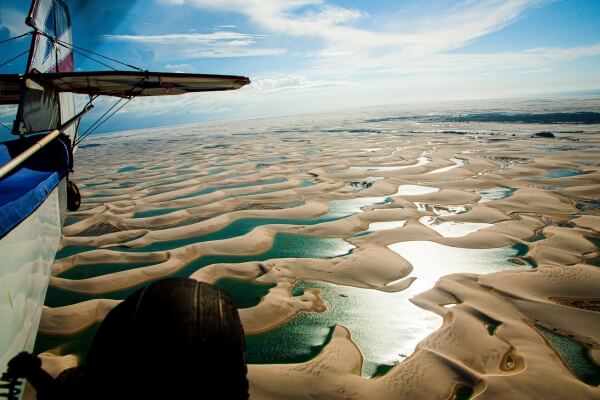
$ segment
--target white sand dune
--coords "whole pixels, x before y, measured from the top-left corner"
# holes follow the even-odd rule
[[[600,370],[600,271],[597,266],[600,213],[597,202],[600,197],[600,139],[590,133],[598,126],[575,126],[584,133],[568,133],[570,141],[590,146],[577,150],[539,151],[540,146],[561,146],[567,140],[531,138],[532,127],[525,124],[500,125],[487,123],[448,124],[441,130],[465,132],[459,135],[439,133],[441,127],[395,119],[377,124],[377,134],[327,129],[339,122],[280,120],[257,120],[225,126],[205,125],[187,137],[185,146],[169,142],[161,131],[109,140],[93,139],[103,146],[79,150],[78,180],[83,188],[84,202],[81,210],[70,214],[62,242],[63,251],[73,253],[54,262],[50,288],[78,294],[90,300],[44,309],[39,334],[69,338],[101,321],[120,300],[106,299],[112,293],[177,273],[203,257],[225,255],[244,257],[238,262],[220,262],[197,269],[190,278],[211,283],[230,278],[273,285],[257,304],[239,311],[247,335],[265,334],[303,315],[324,315],[338,304],[326,301],[327,294],[309,283],[321,282],[381,293],[416,293],[411,300],[425,314],[443,317],[442,326],[429,332],[406,358],[392,353],[393,367],[374,379],[364,376],[363,366],[370,360],[352,339],[353,331],[337,324],[330,341],[316,357],[303,363],[248,365],[252,399],[448,399],[463,390],[478,398],[600,398],[600,388],[584,382],[575,367],[545,335],[555,334],[580,346]],[[351,253],[317,257],[308,250],[303,258],[286,257],[286,250],[272,248],[279,234],[295,234],[317,239],[344,239]],[[43,354],[44,367],[53,374],[80,361],[57,348]],[[201,236],[221,231],[236,223],[249,226],[243,233],[230,232],[217,240],[202,241]],[[512,255],[504,261],[511,269],[488,265],[484,255],[501,251]],[[310,221],[304,225],[282,224],[252,225],[255,218]],[[549,170],[582,170],[580,175],[546,179]],[[258,255],[278,249],[283,255],[257,262]],[[302,294],[291,294],[299,280],[310,284]],[[351,123],[354,130],[366,129],[364,119]],[[90,272],[84,280],[69,274]],[[560,127],[540,125],[535,131]],[[119,270],[107,274],[100,267]],[[417,127],[430,133],[412,133]],[[151,250],[165,244],[168,250]]]

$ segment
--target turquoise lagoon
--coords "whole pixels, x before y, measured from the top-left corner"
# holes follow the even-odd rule
[[[171,276],[188,277],[199,269],[211,264],[220,263],[238,263],[250,261],[261,261],[278,258],[330,258],[349,254],[354,247],[342,239],[334,238],[322,238],[282,233],[277,233],[273,245],[269,250],[258,255],[238,256],[217,255],[201,257],[187,265]],[[63,306],[97,298],[118,299],[123,299],[148,283],[144,283],[127,289],[96,295],[91,295],[69,291],[49,286],[44,305],[51,307]],[[57,337],[45,335],[39,335],[36,344],[36,352],[42,352],[59,345],[65,346],[66,350],[82,356],[86,356],[92,337],[98,325],[94,325],[79,333],[66,337]],[[256,282],[232,282],[228,279],[216,283],[226,290],[231,290],[235,303],[250,306],[257,303],[262,296],[267,293],[265,286]],[[59,275],[64,278],[77,279],[83,279],[144,266],[150,264],[96,264],[76,267]],[[243,289],[237,292],[234,288]]]
[[[486,273],[523,268],[510,260],[523,253],[524,249],[518,246],[509,246],[493,249],[470,249],[458,248],[425,241],[395,243],[390,248],[412,263],[414,270],[410,275],[418,278],[407,290],[395,293],[388,293],[372,289],[364,289],[338,285],[324,282],[300,281],[295,285],[296,290],[319,288],[329,308],[323,313],[305,313],[279,328],[264,334],[247,336],[247,357],[249,363],[293,363],[306,361],[318,354],[328,341],[335,325],[340,324],[350,329],[353,338],[364,355],[363,376],[374,376],[382,367],[395,365],[410,355],[418,343],[441,325],[441,318],[434,313],[421,309],[410,302],[410,298],[431,288],[440,277],[454,273]],[[482,323],[482,332],[487,334],[487,327]]]
[[[330,209],[328,213],[320,217],[300,219],[280,218],[243,218],[236,220],[219,230],[207,234],[176,240],[161,242],[157,242],[147,246],[139,248],[127,248],[126,245],[112,248],[116,250],[132,252],[145,252],[170,250],[191,244],[209,241],[226,239],[243,235],[260,226],[275,224],[302,225],[312,225],[344,218],[356,213],[361,212],[363,207],[371,205],[388,203],[390,201],[388,197],[365,197],[363,198],[336,200],[330,201],[328,205]],[[90,247],[70,246],[64,248],[58,253],[57,258],[61,258],[92,249]]]

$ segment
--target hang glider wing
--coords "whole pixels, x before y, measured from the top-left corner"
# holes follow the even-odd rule
[[[57,73],[29,74],[30,78],[43,85],[51,87],[60,92],[69,92],[82,94],[101,95],[121,97],[176,95],[187,93],[230,90],[238,89],[251,82],[247,77],[239,76],[194,74],[180,73],[121,71],[101,71],[97,72],[77,72]]]
[[[4,74],[0,76],[0,105],[18,104],[21,98],[21,94],[22,76],[15,74]]]

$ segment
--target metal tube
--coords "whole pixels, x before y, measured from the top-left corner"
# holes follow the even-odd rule
[[[58,136],[61,134],[60,130],[55,129],[41,139],[22,153],[0,168],[0,179],[1,179],[26,160]]]
[[[22,153],[0,168],[0,180],[38,151],[44,147],[61,134],[61,130],[65,129],[77,121],[86,113],[94,107],[91,105],[85,108],[78,114],[57,129],[53,130]]]

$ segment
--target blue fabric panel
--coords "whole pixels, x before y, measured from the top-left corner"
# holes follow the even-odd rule
[[[30,158],[13,172],[0,181],[0,237],[2,237],[33,213],[47,198],[52,191],[57,187],[61,179],[66,176],[69,170],[71,161],[70,146],[67,140],[61,137],[55,140]],[[25,150],[40,138],[34,137],[4,143],[0,143],[0,165],[3,165]]]

